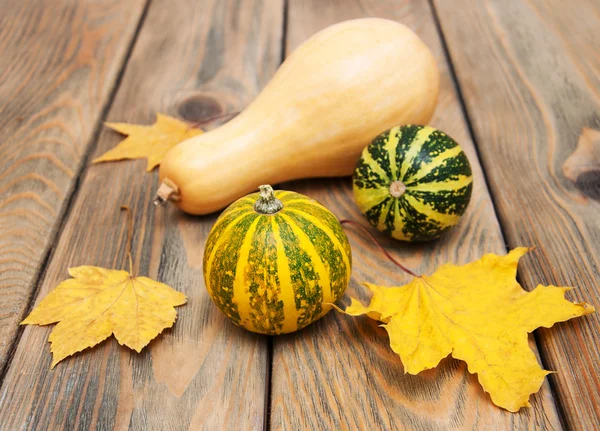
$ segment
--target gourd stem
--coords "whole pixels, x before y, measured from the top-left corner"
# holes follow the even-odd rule
[[[283,208],[283,204],[280,200],[275,197],[273,189],[270,185],[261,185],[259,187],[260,195],[254,205],[254,210],[262,214],[273,214],[278,212]]]
[[[127,255],[129,263],[129,273],[132,278],[134,276],[133,271],[132,255],[131,248],[131,244],[133,232],[133,223],[132,216],[130,208],[126,205],[122,205],[119,209],[126,211],[127,215],[127,241],[126,245]]]
[[[345,220],[340,220],[340,224],[350,224],[359,227],[363,232],[367,234],[388,259],[403,271],[415,277],[421,277],[411,270],[407,268],[391,256],[389,253],[369,231],[364,226],[352,220],[343,219]]]
[[[168,178],[164,178],[159,187],[156,193],[153,201],[154,205],[159,206],[163,206],[168,200],[172,200],[176,201],[179,200],[179,188]]]

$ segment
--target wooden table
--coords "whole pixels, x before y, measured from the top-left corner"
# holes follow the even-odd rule
[[[600,429],[600,313],[537,331],[530,340],[546,369],[556,370],[532,399],[532,407],[513,414],[495,407],[463,363],[448,358],[436,369],[415,376],[405,375],[398,357],[390,350],[386,333],[372,321],[332,313],[300,333],[272,338],[247,333],[227,322],[206,295],[201,270],[204,241],[216,216],[190,217],[171,207],[156,210],[151,201],[157,185],[157,173],[144,174],[145,160],[90,166],[89,161],[122,139],[101,126],[105,120],[150,124],[159,111],[194,122],[245,107],[268,81],[286,55],[314,32],[337,21],[368,16],[386,17],[407,24],[421,36],[437,56],[442,74],[441,96],[432,124],[454,137],[463,145],[474,167],[475,189],[470,207],[459,227],[438,241],[416,246],[385,240],[384,245],[408,266],[428,274],[445,261],[461,263],[523,244],[539,247],[522,261],[518,277],[527,290],[540,283],[577,286],[569,298],[600,304],[600,3],[596,0],[243,0],[0,0],[0,370],[0,430],[134,429],[138,430],[355,429]],[[50,371],[49,328],[18,326],[33,305],[67,276],[67,268],[85,263],[118,269],[125,263],[126,229],[118,207],[129,204],[135,217],[134,264],[138,271],[187,293],[190,302],[179,310],[178,322],[138,355],[112,340],[69,358]],[[367,300],[361,279],[390,286],[408,280],[377,253],[363,235],[350,233],[355,265],[349,293]],[[317,198],[340,217],[362,220],[352,200],[349,179],[301,181],[282,185]]]

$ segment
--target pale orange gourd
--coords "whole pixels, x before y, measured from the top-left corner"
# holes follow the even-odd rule
[[[160,166],[161,188],[157,200],[171,198],[184,211],[194,214],[206,214],[223,208],[238,198],[254,190],[261,184],[275,184],[292,179],[351,175],[362,150],[376,136],[386,129],[403,124],[427,124],[433,115],[439,88],[439,72],[434,57],[426,45],[406,26],[390,20],[371,18],[343,22],[329,27],[317,33],[296,49],[285,61],[269,83],[258,96],[240,115],[221,127],[183,142],[170,150]]]

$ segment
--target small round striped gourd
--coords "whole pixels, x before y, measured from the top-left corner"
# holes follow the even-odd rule
[[[203,263],[205,284],[211,297],[220,310],[234,323],[254,332],[272,335],[292,332],[303,328],[326,314],[331,309],[331,305],[343,295],[350,280],[351,266],[351,250],[345,233],[336,217],[318,202],[304,195],[289,191],[275,191],[269,186],[260,186],[260,192],[248,195],[231,204],[218,218],[207,239]]]
[[[353,177],[353,187],[356,203],[369,222],[379,230],[399,240],[414,241],[425,241],[437,238],[444,232],[458,223],[471,198],[473,177],[469,161],[459,145],[443,132],[428,126],[407,125],[400,127],[396,127],[378,136],[363,151]]]

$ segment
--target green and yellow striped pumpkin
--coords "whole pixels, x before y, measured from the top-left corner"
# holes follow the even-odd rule
[[[260,192],[248,195],[231,204],[218,218],[209,235],[205,249],[203,265],[205,283],[210,296],[221,311],[234,323],[254,332],[273,335],[296,331],[319,319],[331,309],[330,305],[342,296],[350,280],[351,268],[351,250],[345,233],[334,215],[313,199],[291,191],[275,191],[269,186],[261,186]]]
[[[437,238],[444,232],[456,224],[466,209],[471,198],[473,177],[469,162],[465,154],[457,143],[443,132],[428,126],[407,125],[400,127],[396,127],[378,136],[363,151],[353,177],[353,187],[356,203],[371,224],[379,230],[399,240],[416,241],[425,241]]]

